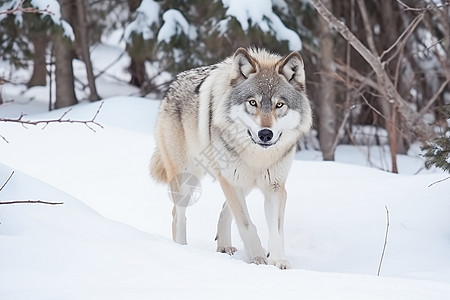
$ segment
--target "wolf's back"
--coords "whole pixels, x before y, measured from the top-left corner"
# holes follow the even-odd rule
[[[162,100],[155,130],[155,134],[157,146],[151,160],[150,167],[150,171],[153,178],[158,181],[165,183],[169,182],[176,173],[183,162],[187,140],[186,131],[187,127],[193,129],[198,127],[199,101],[200,88],[205,80],[210,74],[212,70],[217,69],[216,65],[212,65],[193,69],[185,71],[177,75]],[[173,156],[168,153],[174,151],[174,149],[178,149],[178,157],[181,161],[173,161]]]

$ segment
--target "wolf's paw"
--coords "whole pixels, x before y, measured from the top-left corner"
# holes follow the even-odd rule
[[[258,256],[256,256],[252,258],[251,263],[258,265],[263,264],[267,265],[268,263],[268,261],[266,257]]]
[[[273,261],[270,262],[270,264],[274,265],[280,269],[283,270],[288,269],[290,268],[290,264],[287,260],[283,259],[275,261]]]
[[[217,252],[229,254],[231,256],[232,254],[233,256],[236,251],[237,253],[237,248],[236,248],[232,246],[218,246],[217,251]]]

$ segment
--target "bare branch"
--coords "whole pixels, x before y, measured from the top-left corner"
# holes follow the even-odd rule
[[[397,39],[388,49],[384,50],[380,57],[380,60],[382,60],[384,56],[390,52],[395,46],[396,48],[398,44],[404,45],[408,39],[409,37],[424,17],[423,13],[417,16],[402,33]],[[398,47],[394,54],[392,54],[390,58],[389,58],[384,62],[386,63],[393,59],[397,54],[400,51],[397,49],[401,49],[404,47]]]
[[[441,5],[437,5],[433,2],[431,0],[431,4],[429,4],[425,7],[419,8],[411,7],[399,0],[397,0],[398,3],[403,6],[405,11],[419,11],[430,10],[434,8],[443,8],[449,6],[450,6],[450,3],[446,2],[445,2]]]
[[[14,174],[14,172],[13,170],[7,179],[0,188],[0,191],[3,190],[3,189],[10,180]]]
[[[65,203],[63,202],[53,202],[38,200],[16,200],[12,201],[0,201],[0,205],[4,205],[19,204],[40,204],[57,205],[61,205]]]
[[[388,206],[385,206],[386,214],[386,227],[384,243],[382,253],[379,264],[377,275],[378,277],[380,274],[381,268],[384,257],[388,239],[389,227],[390,224],[389,211],[387,207]]]
[[[38,200],[14,200],[12,201],[0,201],[0,205],[22,204],[40,204],[57,205],[61,205],[64,203],[62,202],[53,202]],[[0,188],[0,192],[6,186],[14,174],[15,173],[13,170],[7,179]]]
[[[441,183],[442,182],[450,179],[450,176],[449,176],[445,178],[432,183],[429,185],[427,186],[430,187],[438,183]]]
[[[370,26],[370,22],[366,7],[364,1],[365,0],[357,0],[363,20],[363,21],[365,32],[367,36],[367,41],[370,49],[374,54],[378,54],[376,49],[372,30]]]
[[[352,68],[347,64],[344,64],[339,62],[335,62],[336,69],[339,71],[344,73],[350,77],[354,80],[358,81],[362,84],[366,85],[378,91],[380,90],[380,86],[368,76],[365,76],[361,74],[356,70]]]
[[[32,7],[23,7],[23,2],[24,4],[25,0],[21,0],[16,7],[12,8],[12,9],[1,12],[0,11],[0,15],[4,15],[13,14],[18,12],[29,13],[41,13],[53,15],[55,14],[53,12],[49,10],[49,5],[44,9],[40,9]]]
[[[343,135],[344,131],[344,128],[351,114],[351,110],[356,106],[352,105],[348,107],[345,112],[344,117],[336,133],[336,135],[332,145],[333,152],[334,152],[339,142],[341,135]]]
[[[409,6],[403,2],[399,0],[397,0],[398,3],[403,6],[405,11],[421,11],[424,9],[422,8],[413,8]]]
[[[427,103],[419,112],[419,116],[423,116],[431,107],[438,98],[439,96],[444,90],[448,85],[450,82],[450,78],[446,78],[448,79],[442,83],[438,90],[433,96]]]
[[[0,135],[0,138],[3,139],[4,142],[9,143],[9,141],[2,135]]]
[[[384,67],[385,64],[381,62],[380,58],[370,51],[349,29],[346,25],[335,17],[323,4],[320,0],[310,0],[310,2],[316,9],[320,15],[344,37],[348,42],[366,61],[370,65],[374,71],[380,84],[380,89],[383,95],[389,103],[394,103],[398,106],[398,111],[402,116],[406,123],[407,122],[413,132],[420,138],[428,137],[430,134],[430,129],[419,116],[417,112],[415,112],[401,96],[396,89],[391,80]]]
[[[51,123],[68,123],[83,124],[91,130],[96,132],[94,128],[90,125],[95,125],[101,128],[104,128],[101,124],[96,121],[96,119],[104,103],[102,101],[99,107],[91,120],[79,120],[65,119],[66,115],[73,109],[71,108],[69,109],[62,114],[60,118],[56,119],[48,120],[39,120],[35,121],[29,120],[23,120],[24,115],[23,114],[19,117],[15,119],[5,118],[0,118],[0,122],[21,123],[25,128],[27,124],[28,125],[33,125],[44,124],[43,129]]]

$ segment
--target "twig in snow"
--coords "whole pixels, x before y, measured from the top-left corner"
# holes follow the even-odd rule
[[[385,253],[387,243],[389,228],[390,222],[389,215],[389,211],[387,207],[388,206],[385,206],[386,212],[386,227],[385,238],[382,253],[380,260],[380,262],[378,267],[377,276],[381,275],[380,274],[381,268]]]
[[[0,202],[0,205],[5,204],[5,205],[16,204],[40,204],[57,205],[61,205],[65,203],[61,202],[53,202],[38,200],[17,200],[13,201],[8,201]]]
[[[449,176],[445,178],[432,183],[429,185],[427,186],[430,187],[436,184],[447,180],[450,179],[450,176]]]
[[[7,179],[0,188],[0,191],[3,190],[3,189],[10,180],[14,174],[14,172],[13,170]]]
[[[12,201],[0,201],[0,205],[20,204],[40,204],[57,205],[61,205],[65,203],[61,202],[53,202],[38,200],[14,200]],[[0,192],[6,186],[14,174],[14,172],[13,170],[7,179],[2,185],[0,188]]]

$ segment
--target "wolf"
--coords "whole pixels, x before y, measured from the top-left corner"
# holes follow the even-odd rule
[[[284,57],[263,49],[249,48],[239,48],[233,55],[216,64],[182,72],[175,77],[161,103],[155,130],[156,147],[150,163],[151,174],[155,180],[168,184],[174,204],[173,210],[172,231],[173,240],[180,244],[187,244],[186,233],[186,209],[190,202],[177,202],[180,194],[192,198],[192,184],[182,184],[192,176],[197,179],[208,173],[218,180],[226,199],[219,216],[216,239],[218,252],[233,254],[237,249],[231,244],[231,223],[234,219],[243,242],[246,253],[253,264],[272,264],[283,270],[291,267],[284,252],[284,218],[287,195],[285,184],[300,137],[311,129],[312,115],[309,99],[306,94],[304,64],[300,54],[295,51]],[[268,253],[263,248],[255,226],[250,219],[245,199],[246,195],[254,188],[259,188],[265,196],[264,206],[269,232]]]

